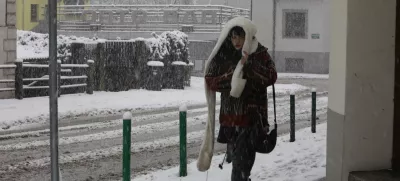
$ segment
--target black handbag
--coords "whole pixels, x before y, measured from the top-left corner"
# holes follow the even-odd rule
[[[261,153],[267,154],[273,151],[276,145],[277,139],[277,131],[276,114],[275,95],[275,89],[274,85],[272,85],[273,90],[273,94],[274,114],[274,129],[269,133],[265,130],[261,119],[257,125],[256,123],[255,136],[255,148],[256,152]]]

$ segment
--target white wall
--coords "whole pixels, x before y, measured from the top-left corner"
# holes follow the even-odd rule
[[[332,38],[329,93],[329,109],[342,115],[340,120],[328,114],[327,161],[327,181],[347,181],[350,171],[364,171],[386,169],[391,167],[393,136],[394,82],[396,10],[396,0],[386,0],[382,1],[372,0],[332,0],[331,4],[332,8]]]
[[[331,20],[332,22],[331,15],[331,1],[333,0],[323,0],[323,14],[324,18],[322,23],[324,36],[322,42],[323,40],[323,50],[326,52],[330,52],[331,40]]]
[[[386,0],[382,1],[370,0],[348,0],[347,56],[346,85],[345,132],[347,139],[344,140],[344,159],[348,162],[344,164],[344,171],[379,169],[387,168],[391,168],[393,130],[394,88],[395,46],[396,6],[396,0]]]
[[[326,25],[329,24],[329,4],[328,0],[302,0],[298,1],[288,0],[277,0],[276,21],[276,51],[314,52],[329,52],[329,26]],[[272,49],[272,43],[273,11],[273,0],[253,0],[253,20],[256,24],[259,30],[257,36],[261,43]],[[307,39],[283,39],[282,37],[283,9],[297,9],[308,10],[308,35]],[[310,35],[314,33],[320,33],[320,39],[312,39]]]
[[[288,0],[280,0],[277,4],[277,32],[276,51],[285,51],[308,52],[328,52],[328,50],[324,48],[324,40],[329,36],[325,33],[324,22],[329,17],[326,17],[324,4],[324,0],[302,0],[298,1]],[[307,39],[286,39],[282,38],[283,20],[282,21],[283,15],[282,9],[297,9],[308,10],[308,35]],[[310,35],[314,33],[320,33],[320,39],[312,39]]]
[[[273,32],[273,1],[271,0],[253,0],[253,13],[252,20],[256,25],[258,29],[256,36],[260,43],[262,44],[271,50],[272,50]]]
[[[330,61],[329,74],[330,74],[329,81],[329,95],[330,99],[328,104],[329,108],[339,114],[344,115],[345,113],[345,98],[346,64],[347,42],[347,0],[333,0],[336,2],[331,2],[331,14],[330,19],[331,34],[329,38],[330,40],[330,59],[335,61]]]

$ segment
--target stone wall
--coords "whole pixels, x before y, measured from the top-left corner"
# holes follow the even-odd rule
[[[10,64],[14,64],[16,57],[16,40],[17,36],[16,23],[16,0],[0,0],[0,65]],[[7,79],[14,80],[15,78],[14,69],[0,69],[0,79]],[[14,91],[4,91],[0,93],[0,99],[9,98],[14,98]],[[0,88],[14,88],[14,83],[0,83]]]

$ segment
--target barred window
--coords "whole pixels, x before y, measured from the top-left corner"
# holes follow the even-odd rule
[[[308,17],[308,11],[306,10],[283,10],[283,38],[296,38],[307,39]]]
[[[31,4],[31,22],[37,22],[38,20],[38,4]]]

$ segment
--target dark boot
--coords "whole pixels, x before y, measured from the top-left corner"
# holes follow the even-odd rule
[[[226,161],[227,163],[231,163],[232,161],[232,156],[233,148],[233,144],[228,143],[227,146],[227,150],[226,155],[227,153]]]
[[[256,153],[254,147],[254,145],[250,142],[252,141],[249,137],[251,130],[249,129],[243,128],[238,131],[238,136],[235,141],[234,148],[232,152],[232,172],[231,181],[249,181],[250,174],[255,160]]]

